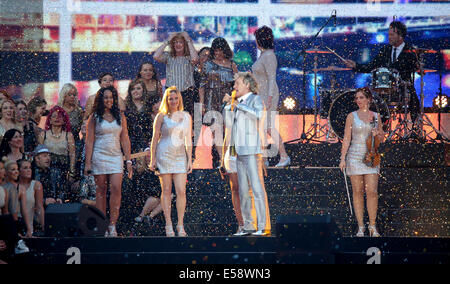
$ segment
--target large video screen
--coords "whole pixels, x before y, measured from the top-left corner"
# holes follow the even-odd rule
[[[72,80],[77,86],[82,104],[98,90],[97,79],[100,73],[108,71],[114,73],[121,96],[125,96],[129,81],[136,77],[138,67],[144,61],[153,62],[152,54],[172,32],[187,31],[191,37],[197,50],[209,45],[215,37],[224,37],[234,51],[234,59],[240,71],[249,71],[258,56],[253,33],[262,24],[257,16],[238,17],[226,16],[203,16],[200,10],[198,16],[176,16],[167,11],[167,15],[111,15],[102,10],[103,14],[72,14],[72,35],[69,42],[72,52]],[[278,60],[277,80],[282,97],[295,96],[302,107],[312,109],[313,97],[316,85],[319,93],[332,87],[347,90],[371,84],[371,74],[359,74],[345,68],[343,62],[335,55],[328,53],[302,55],[304,49],[326,50],[328,46],[342,57],[362,63],[370,62],[382,46],[387,44],[387,33],[391,17],[374,17],[360,16],[364,11],[355,10],[355,17],[338,17],[336,26],[331,24],[325,27],[316,39],[312,41],[314,36],[329,18],[308,16],[308,10],[297,17],[281,17],[276,15],[276,11],[269,11],[264,23],[273,29],[275,37],[275,49]],[[56,103],[60,87],[58,68],[60,44],[68,39],[60,38],[60,16],[56,13],[40,15],[44,23],[42,27],[43,36],[37,53],[34,46],[33,35],[27,25],[28,18],[21,15],[0,14],[1,31],[0,36],[1,49],[0,56],[2,67],[0,79],[0,89],[4,89],[18,98],[43,93],[49,104]],[[423,91],[425,99],[424,107],[431,107],[433,99],[442,87],[442,93],[450,94],[450,46],[449,41],[450,17],[426,17],[398,17],[408,28],[407,41],[419,47],[435,51],[424,56],[424,67],[428,72],[423,78]],[[158,73],[164,85],[165,77],[165,65],[154,63]],[[417,94],[421,93],[421,77],[416,73],[415,84]],[[46,66],[45,72],[23,72],[36,66]],[[444,9],[450,7],[445,1],[438,1]],[[220,3],[228,3],[234,9],[233,1],[212,1]],[[306,80],[306,93],[302,92],[304,76]],[[330,1],[302,1],[316,4]],[[365,2],[346,0],[336,3]],[[413,1],[399,1],[400,4],[416,3]],[[313,72],[315,62],[319,71]],[[254,2],[258,6],[257,1],[237,1],[242,2]]]

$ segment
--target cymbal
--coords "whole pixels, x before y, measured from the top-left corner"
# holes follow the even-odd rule
[[[318,72],[331,71],[348,71],[352,70],[352,68],[340,67],[333,66],[329,66],[325,68],[321,68],[313,69],[314,72]]]
[[[331,52],[326,50],[312,49],[308,50],[306,50],[306,53],[313,54],[331,54]]]
[[[414,49],[405,50],[405,52],[410,53],[419,53],[432,54],[439,53],[435,50],[423,48],[416,48]]]

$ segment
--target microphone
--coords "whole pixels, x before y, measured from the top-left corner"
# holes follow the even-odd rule
[[[332,16],[334,19],[334,27],[336,27],[337,23],[337,10],[335,10],[333,11],[334,15]]]
[[[236,100],[236,90],[233,90],[232,93],[232,100],[231,105],[232,103],[231,110],[232,111],[234,111],[234,104]]]
[[[233,105],[236,100],[236,90],[233,90],[231,95],[232,97],[231,106],[232,104],[231,109],[231,111],[234,111],[234,107]],[[224,102],[221,107],[222,112],[226,106],[229,103],[225,102]]]

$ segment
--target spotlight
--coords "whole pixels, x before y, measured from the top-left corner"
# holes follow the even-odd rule
[[[444,94],[443,94],[436,96],[433,100],[433,106],[438,108],[443,109],[447,107],[449,102],[449,97]]]
[[[282,114],[298,114],[299,110],[299,106],[298,99],[292,96],[287,96],[289,97],[284,98],[282,102],[282,106],[281,111]]]
[[[293,111],[296,107],[297,104],[296,103],[295,99],[291,97],[286,97],[288,98],[285,98],[283,102],[283,106],[289,111]]]

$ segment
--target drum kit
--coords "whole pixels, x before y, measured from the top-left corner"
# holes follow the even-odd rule
[[[336,72],[343,72],[353,70],[350,68],[346,68],[331,66],[324,68],[318,68],[318,54],[334,54],[343,60],[345,60],[337,54],[332,49],[326,48],[329,50],[320,50],[316,49],[308,50],[307,53],[314,55],[314,94],[313,98],[314,104],[314,122],[311,127],[306,133],[310,140],[322,141],[325,136],[327,142],[332,142],[336,140],[342,140],[344,136],[346,118],[348,114],[359,109],[354,101],[356,89],[340,89],[336,83]],[[370,88],[374,98],[370,109],[380,114],[382,121],[384,130],[387,134],[387,141],[407,139],[412,135],[416,126],[408,117],[408,106],[410,98],[409,88],[412,83],[402,80],[399,71],[391,68],[382,67],[372,70]],[[317,72],[328,72],[332,73],[332,79],[330,83],[330,88],[326,88],[318,87],[317,80]],[[430,125],[437,131],[423,112],[423,76],[421,76],[421,114],[419,120],[425,118],[425,123]],[[416,49],[420,65],[423,66],[423,54],[438,52],[428,49]],[[418,70],[418,74],[424,74],[437,71],[438,70],[426,69]],[[423,128],[424,120],[419,128]]]

